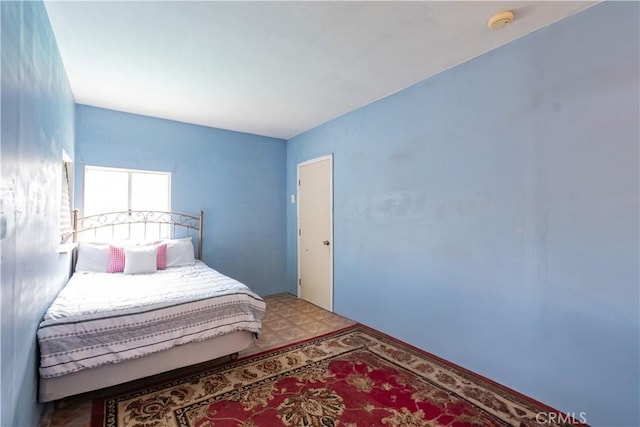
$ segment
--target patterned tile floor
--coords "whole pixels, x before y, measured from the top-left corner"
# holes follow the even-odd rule
[[[263,327],[261,336],[252,347],[240,353],[241,357],[302,340],[343,328],[351,325],[355,322],[327,311],[290,294],[279,294],[272,296],[266,297],[267,308],[263,322]],[[40,422],[40,427],[88,427],[90,423],[91,403],[97,393],[88,393],[83,395],[72,397],[48,406]]]

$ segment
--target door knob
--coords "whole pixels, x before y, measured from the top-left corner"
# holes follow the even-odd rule
[[[323,244],[324,245],[329,246],[330,244],[329,240],[326,240],[322,242]]]

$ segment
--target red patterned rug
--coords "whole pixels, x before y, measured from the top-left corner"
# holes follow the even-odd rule
[[[550,426],[548,414],[554,411],[548,407],[374,330],[357,325],[328,335],[267,352],[157,386],[94,401],[91,426],[128,427],[182,426],[200,427],[227,426],[241,427],[274,426],[457,426]]]

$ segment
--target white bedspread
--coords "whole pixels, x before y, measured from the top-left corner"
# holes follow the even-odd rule
[[[88,368],[135,358],[183,344],[241,330],[259,333],[265,308],[265,302],[245,285],[220,273],[198,260],[194,266],[169,268],[153,274],[134,275],[76,272],[46,313],[38,331],[41,356],[40,373],[41,378],[55,377]]]

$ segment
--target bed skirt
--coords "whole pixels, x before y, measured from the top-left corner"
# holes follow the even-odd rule
[[[83,370],[59,377],[40,379],[39,390],[39,401],[44,402],[56,400],[69,396],[104,388],[184,367],[212,360],[241,351],[251,346],[255,339],[254,333],[247,331],[240,331],[197,342],[193,342],[139,358],[126,361]]]

